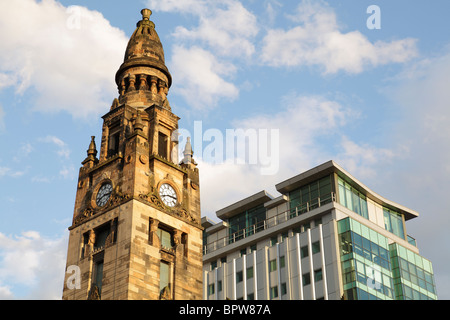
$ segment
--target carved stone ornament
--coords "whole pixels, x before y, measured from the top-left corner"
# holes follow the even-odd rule
[[[194,190],[198,190],[199,187],[198,184],[192,181],[191,182],[191,186]]]
[[[99,291],[99,287],[98,289],[97,285],[93,284],[89,292],[88,296],[88,300],[101,300],[101,299]]]
[[[197,219],[192,216],[188,211],[183,208],[179,206],[177,206],[173,208],[169,208],[165,206],[158,196],[152,193],[147,193],[149,194],[141,194],[140,193],[139,198],[147,202],[156,208],[161,210],[173,216],[176,216],[182,219],[191,223],[199,225],[200,223]]]
[[[109,208],[114,207],[131,199],[131,196],[128,194],[124,194],[116,190],[115,190],[111,198],[105,206],[100,209],[95,210],[91,207],[89,207],[83,210],[80,214],[76,216],[73,222],[73,226],[80,224],[86,220],[100,212],[102,212]]]
[[[160,300],[171,300],[171,295],[170,291],[169,286],[167,286],[163,288],[160,293]]]
[[[73,224],[76,225],[80,224],[81,223],[85,220],[89,218],[94,215],[94,210],[91,208],[87,208],[84,210],[78,215],[76,217],[74,220]]]
[[[151,194],[140,194],[139,197],[147,202],[148,202],[159,209],[164,210],[166,209],[163,203],[159,198],[157,195],[153,194],[149,193]]]
[[[139,159],[142,164],[147,164],[149,159],[147,155],[140,155]]]

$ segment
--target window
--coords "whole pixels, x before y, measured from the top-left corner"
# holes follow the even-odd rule
[[[162,247],[168,249],[172,249],[174,244],[173,239],[173,235],[168,231],[164,229],[160,228],[158,228],[157,234],[160,240],[161,246]]]
[[[274,260],[269,261],[269,272],[276,271],[277,269],[277,262],[274,258]]]
[[[302,226],[303,232],[305,232],[309,229],[311,228],[310,225],[309,221],[308,223],[303,224]]]
[[[251,293],[247,295],[247,300],[254,300],[254,293]]]
[[[278,297],[278,286],[273,286],[275,287],[271,287],[270,290],[270,299],[273,299]]]
[[[239,283],[243,281],[243,272],[241,271],[237,272],[236,273],[236,283]]]
[[[211,270],[215,270],[213,269],[217,268],[217,261],[212,261],[211,264]]]
[[[215,286],[214,284],[210,284],[208,287],[208,295],[213,295],[215,292]]]
[[[300,248],[301,258],[303,258],[308,257],[309,253],[308,252],[308,246],[304,246]]]
[[[107,156],[109,157],[117,154],[119,151],[120,132],[117,132],[113,134],[110,134],[108,146],[108,152]]]
[[[286,283],[282,283],[281,286],[281,295],[283,295],[287,294],[287,287]]]
[[[403,225],[403,219],[402,215],[392,210],[385,208],[383,208],[384,219],[385,227],[386,230],[398,236],[403,239],[405,239],[405,235]]]
[[[280,268],[286,267],[285,266],[285,256],[281,256],[280,259]]]
[[[110,229],[109,225],[105,225],[95,230],[95,235],[96,233],[94,248],[97,249],[102,248],[105,246],[106,240],[109,234]]]
[[[217,285],[218,283],[218,292],[221,292],[222,290],[222,281],[218,281]]]
[[[302,275],[303,286],[309,285],[311,283],[310,274],[309,272]]]
[[[253,278],[254,273],[253,275],[254,270],[253,267],[249,267],[248,269],[247,267],[246,274],[247,279],[249,279]]]
[[[94,262],[94,267],[93,282],[92,280],[93,285],[97,286],[100,295],[101,293],[102,288],[103,270],[103,266],[104,260],[101,258]]]
[[[315,254],[320,252],[320,242],[318,241],[313,243],[312,244],[312,253]]]
[[[289,192],[289,201],[290,207],[291,217],[302,214],[332,201],[331,191],[332,193],[331,175],[329,175],[320,179],[310,183],[296,190]]]
[[[292,231],[294,234],[301,233],[301,227],[299,226],[294,228],[293,227]]]
[[[368,214],[366,197],[356,189],[348,183],[339,177],[338,179],[339,193],[339,203],[344,206],[367,219],[368,219]]]
[[[278,241],[277,236],[273,237],[270,239],[270,242],[271,246],[275,245]]]
[[[166,159],[169,157],[167,157],[168,153],[168,139],[167,135],[166,135],[161,132],[159,132],[158,135],[158,154],[162,157]]]
[[[171,279],[170,270],[171,268],[169,263],[161,260],[160,265],[160,299],[168,300],[171,299]]]
[[[117,218],[105,224],[90,231],[83,234],[83,240],[82,257],[87,257],[90,253],[94,253],[99,251],[105,248],[105,246],[116,243],[117,237]]]
[[[323,279],[322,270],[321,268],[314,271],[314,279],[316,282],[321,280]]]
[[[230,226],[230,243],[242,239],[255,233],[264,230],[264,222],[266,218],[266,210],[263,204],[259,205],[259,206],[249,209],[234,216],[229,219],[228,222]]]
[[[246,248],[242,249],[240,251],[240,257],[244,256],[245,254],[246,256],[246,250],[247,252]]]
[[[370,299],[378,297],[383,294],[385,299],[395,298],[393,290],[394,286],[393,280],[391,274],[399,273],[398,268],[391,270],[390,255],[389,251],[386,247],[388,239],[379,234],[377,238],[372,238],[372,241],[351,230],[341,231],[345,229],[340,229],[340,233],[339,237],[340,241],[341,251],[342,273],[344,281],[344,285],[360,287],[360,285],[367,286],[377,291],[376,295],[358,291],[356,296],[354,291],[348,298],[359,299]],[[322,275],[316,269],[314,276],[316,280],[323,276],[323,269],[321,269]],[[353,220],[350,225],[355,226],[355,221]],[[340,224],[349,218],[337,222]]]

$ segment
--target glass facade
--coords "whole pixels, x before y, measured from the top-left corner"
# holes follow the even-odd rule
[[[430,262],[417,254],[395,243],[390,245],[387,238],[357,221],[350,218],[346,218],[338,221],[338,227],[342,273],[344,289],[344,299],[353,300],[390,300],[395,299],[400,300],[407,299],[436,299],[433,273]]]
[[[338,177],[339,199],[339,203],[344,206],[367,219],[368,219],[368,215],[367,202],[365,195],[364,195],[345,181],[342,178]]]
[[[385,227],[386,230],[394,234],[403,239],[405,239],[405,234],[404,230],[403,217],[401,214],[387,208],[383,208],[384,221]]]
[[[264,230],[264,221],[266,218],[266,210],[263,204],[245,211],[232,217],[228,221],[229,225],[230,239],[230,243],[234,242],[243,238],[251,235],[257,232]],[[253,228],[249,227],[253,226]]]
[[[432,265],[430,261],[411,251],[396,243],[390,244],[390,253],[393,264],[393,269],[394,283],[396,295],[400,300],[420,300],[437,299],[436,291],[433,273]]]
[[[291,217],[304,213],[323,205],[332,201],[332,177],[333,176],[329,175],[325,177],[310,183],[296,190],[289,192],[289,203],[291,211]]]
[[[392,277],[390,256],[389,255],[389,247],[387,238],[352,219],[346,218],[338,222],[340,245],[340,252],[343,276],[344,294],[344,299],[373,300],[390,300],[394,299],[394,283]]]

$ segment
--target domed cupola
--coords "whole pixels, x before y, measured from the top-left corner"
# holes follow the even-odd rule
[[[116,82],[120,95],[119,100],[120,104],[124,103],[138,108],[148,106],[155,103],[159,105],[164,105],[170,109],[166,97],[172,82],[172,79],[168,69],[165,64],[164,51],[158,35],[155,29],[155,24],[150,20],[151,10],[147,9],[141,10],[142,20],[137,23],[137,27],[130,39],[126,50],[123,64],[120,67],[116,74]]]

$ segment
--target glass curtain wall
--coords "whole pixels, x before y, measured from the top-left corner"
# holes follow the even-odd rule
[[[394,285],[392,277],[388,240],[383,236],[354,220],[347,218],[338,222],[339,237],[340,243],[344,290],[344,299],[351,300],[390,300],[394,299]]]
[[[230,233],[230,243],[236,241],[260,231],[264,230],[264,221],[266,218],[266,210],[263,204],[245,211],[232,217],[228,220]]]
[[[354,300],[405,300],[410,299],[414,300],[437,299],[435,284],[431,262],[419,255],[394,242],[389,245],[389,239],[355,220],[348,218],[338,221],[340,253],[344,290],[343,299]]]
[[[390,244],[390,252],[393,270],[395,293],[398,299],[403,300],[433,300],[437,299],[436,290],[432,266],[430,261],[415,253],[396,243]]]
[[[403,218],[401,214],[387,208],[383,208],[384,221],[385,227],[386,230],[394,234],[403,239],[405,239],[405,234],[404,229]]]
[[[332,195],[332,177],[333,176],[329,175],[325,177],[310,183],[296,190],[289,192],[289,198],[290,212],[291,218],[297,215],[307,212],[320,206],[329,203],[333,200]]]
[[[344,206],[367,219],[368,219],[368,213],[366,196],[364,195],[340,177],[338,177],[339,199],[339,203]]]

